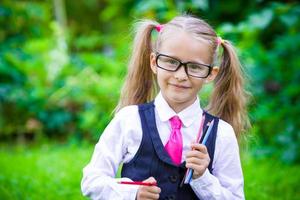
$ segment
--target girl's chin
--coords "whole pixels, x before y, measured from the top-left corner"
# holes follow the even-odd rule
[[[178,104],[183,104],[187,102],[188,101],[186,97],[179,93],[176,94],[170,95],[168,99],[173,103]]]

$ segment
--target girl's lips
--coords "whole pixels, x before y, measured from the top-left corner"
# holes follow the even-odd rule
[[[182,85],[174,84],[170,83],[170,85],[171,85],[178,88],[186,89],[190,88],[190,87]]]

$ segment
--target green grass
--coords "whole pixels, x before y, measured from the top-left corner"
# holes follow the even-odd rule
[[[88,162],[92,153],[92,147],[80,147],[56,145],[44,145],[38,148],[34,147],[19,146],[17,147],[0,147],[0,199],[10,200],[11,199],[87,199],[81,196],[80,183],[82,175],[82,169]]]
[[[245,191],[246,199],[273,200],[300,200],[300,194],[298,186],[300,186],[300,165],[290,165],[284,164],[275,160],[269,159],[254,159],[250,157],[244,156],[242,160],[243,166],[244,175],[245,183]]]
[[[20,146],[11,146],[5,145],[0,146],[0,199],[10,200],[12,199],[87,199],[81,196],[80,184],[82,173],[82,169],[88,162],[91,156],[93,150],[93,146],[75,146],[51,144],[53,145],[43,145],[38,147]],[[257,160],[245,155],[243,158],[243,165],[245,180],[245,189],[246,199],[261,199],[259,200],[279,199],[288,200],[299,199],[300,196],[297,188],[300,182],[299,165],[285,165],[276,161],[270,160]]]

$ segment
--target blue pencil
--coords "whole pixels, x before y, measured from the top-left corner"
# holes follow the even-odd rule
[[[211,132],[214,122],[214,120],[212,120],[209,127],[207,131],[207,135],[206,133],[202,142],[202,144],[204,144],[205,145],[208,138]]]
[[[201,144],[204,144],[205,145],[208,138],[211,132],[214,122],[214,120],[212,120],[210,124],[208,129],[207,130],[203,140]],[[193,171],[192,169],[188,169],[187,176],[186,175],[184,183],[186,184],[190,183],[191,179],[192,179]]]

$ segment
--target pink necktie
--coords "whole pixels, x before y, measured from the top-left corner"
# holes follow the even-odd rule
[[[165,146],[165,150],[167,151],[170,156],[172,160],[176,165],[180,165],[181,161],[182,153],[182,148],[183,144],[182,139],[182,135],[180,130],[182,125],[182,123],[179,117],[178,116],[174,116],[169,120],[171,124],[171,132],[170,137],[168,141]]]

